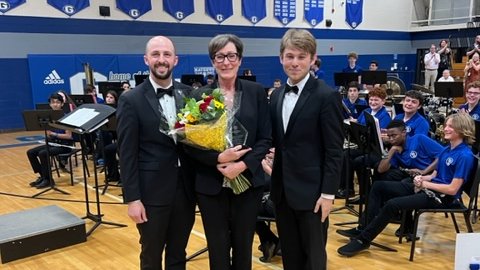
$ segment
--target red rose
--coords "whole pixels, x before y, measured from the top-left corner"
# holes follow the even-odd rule
[[[177,121],[174,126],[175,129],[181,128],[185,127],[185,125]]]
[[[206,103],[208,102],[205,102],[199,105],[200,112],[201,111],[203,113],[205,113],[206,112],[210,102]]]
[[[210,104],[210,103],[213,98],[213,97],[214,96],[210,95],[206,97],[205,96],[204,101],[209,104]]]

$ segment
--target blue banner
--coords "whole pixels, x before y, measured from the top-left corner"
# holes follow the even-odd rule
[[[311,24],[314,27],[323,21],[324,5],[324,0],[304,0],[304,12],[305,20]]]
[[[66,14],[66,15],[71,16],[75,14],[89,6],[89,0],[47,0],[47,3],[52,6]]]
[[[246,18],[252,23],[255,24],[266,17],[266,0],[242,0],[242,15]]]
[[[354,29],[362,22],[363,18],[363,0],[347,0],[346,3],[346,22]]]
[[[278,20],[284,25],[286,25],[296,18],[296,0],[274,0],[274,17]]]
[[[227,19],[231,16],[233,15],[233,11],[232,0],[206,0],[206,11],[208,15],[219,23],[220,23]]]
[[[173,17],[180,21],[192,14],[193,14],[194,10],[194,4],[193,0],[163,0],[163,7],[164,11],[171,15]]]
[[[151,0],[134,0],[136,1],[128,0],[116,0],[116,4],[117,8],[124,12],[126,14],[130,16],[131,18],[136,19],[143,15],[152,9]]]
[[[4,13],[20,5],[25,3],[27,1],[25,0],[0,0],[0,13]]]

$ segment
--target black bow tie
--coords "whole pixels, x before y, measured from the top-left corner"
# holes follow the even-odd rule
[[[291,86],[287,84],[285,86],[285,94],[290,93],[288,92],[293,92],[294,94],[298,94],[299,88],[295,85],[296,86]]]
[[[174,90],[173,86],[170,87],[166,89],[162,88],[157,88],[156,92],[157,98],[161,98],[165,95],[173,96],[173,88]]]

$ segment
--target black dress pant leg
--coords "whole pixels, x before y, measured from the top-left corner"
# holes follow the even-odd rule
[[[32,167],[32,169],[34,173],[39,173],[43,178],[42,171],[42,167],[40,162],[38,158],[39,152],[45,149],[46,147],[45,145],[41,145],[30,149],[27,151],[27,156]]]

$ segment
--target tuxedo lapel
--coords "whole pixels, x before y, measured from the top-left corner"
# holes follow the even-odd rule
[[[286,137],[291,131],[292,127],[296,120],[299,114],[306,103],[311,93],[312,89],[314,89],[316,79],[312,77],[309,78],[309,79],[302,90],[293,110],[288,122],[288,125],[285,134]]]
[[[176,111],[177,113],[181,112],[179,111],[184,108],[185,104],[185,100],[186,96],[184,90],[185,89],[177,88],[177,86],[174,82],[174,88],[173,93],[175,101]]]
[[[153,87],[149,81],[143,88],[144,94],[145,97],[150,106],[153,110],[155,114],[160,120],[160,128],[165,131],[168,131],[169,129],[168,121],[167,120],[163,113],[163,110],[156,95],[155,90],[153,90]]]

